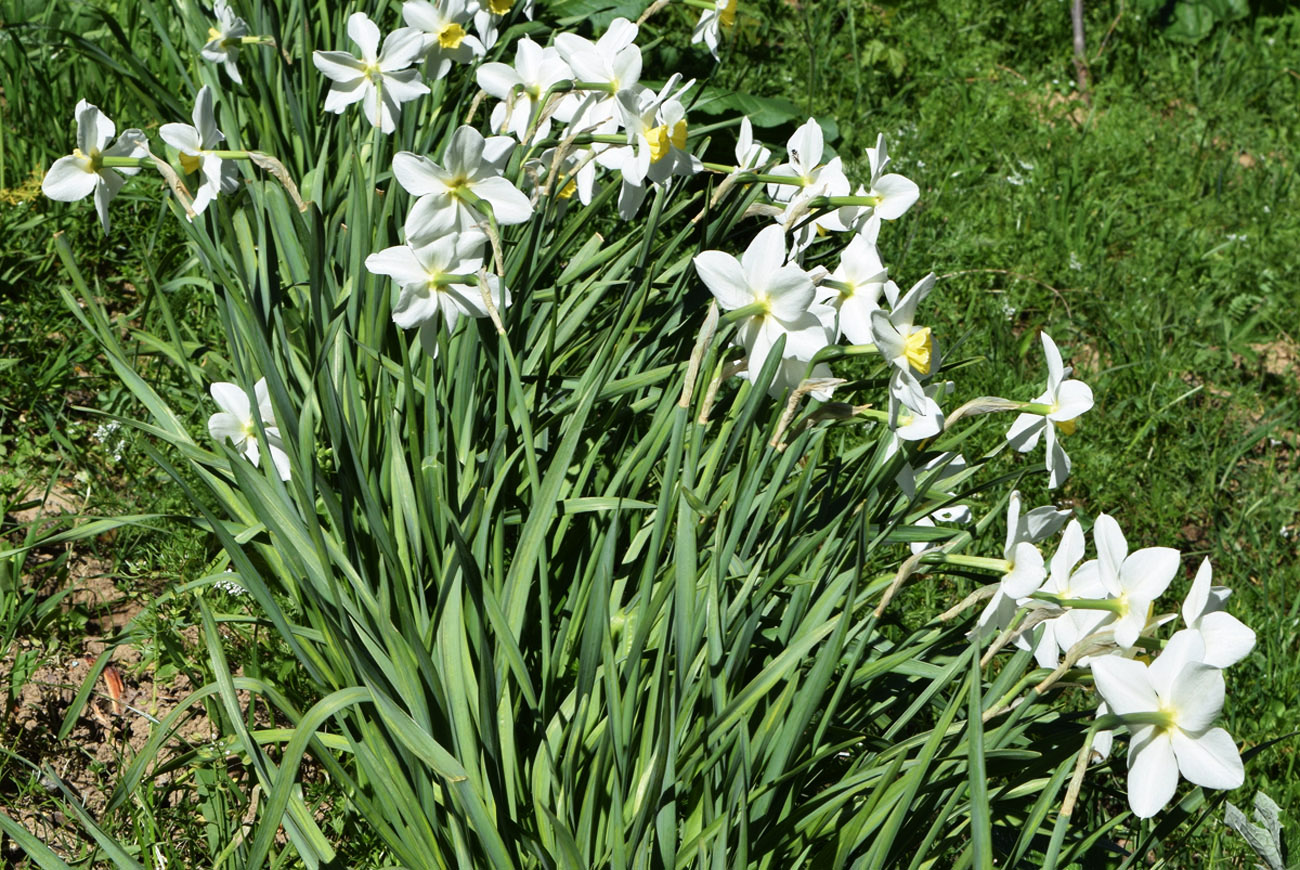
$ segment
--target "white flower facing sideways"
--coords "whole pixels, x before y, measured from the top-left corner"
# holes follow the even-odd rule
[[[177,123],[164,124],[159,130],[160,137],[179,152],[182,165],[187,173],[200,173],[202,180],[194,195],[192,207],[194,214],[200,214],[221,193],[230,194],[238,190],[239,184],[234,163],[219,156],[217,148],[226,138],[216,127],[211,89],[205,85],[198,93],[192,117],[194,126]]]
[[[404,329],[419,328],[421,345],[432,355],[436,355],[437,330],[440,320],[451,334],[462,315],[477,318],[490,316],[480,280],[486,280],[493,305],[500,311],[511,303],[510,293],[495,276],[482,273],[487,236],[476,230],[447,233],[421,246],[402,245],[391,247],[367,257],[365,264],[370,272],[391,277],[400,288],[400,294],[392,314],[394,323]]]
[[[348,19],[347,31],[362,53],[360,59],[344,51],[314,51],[313,62],[318,71],[333,82],[324,102],[326,111],[341,114],[350,105],[361,101],[366,119],[385,134],[394,132],[401,105],[430,92],[422,81],[418,70],[408,69],[418,58],[424,46],[424,34],[410,27],[392,31],[384,40],[380,51],[380,30],[364,13],[355,12]]]
[[[924,406],[924,393],[917,376],[929,376],[938,361],[930,327],[919,327],[914,323],[917,306],[928,295],[936,280],[935,275],[931,273],[919,281],[900,299],[898,286],[892,281],[885,283],[884,292],[893,309],[889,313],[879,308],[870,311],[870,334],[883,358],[893,366],[890,388],[897,395],[906,395],[905,401],[914,409]]]
[[[393,157],[393,174],[403,188],[417,198],[406,217],[405,230],[408,243],[422,244],[449,232],[460,232],[476,228],[488,218],[479,207],[479,201],[489,204],[498,225],[513,225],[526,222],[534,212],[530,200],[500,173],[515,142],[509,137],[484,137],[472,127],[461,126],[452,135],[443,155],[443,166],[411,152],[400,152]]]
[[[243,39],[250,32],[247,23],[232,12],[226,0],[215,0],[213,11],[217,21],[217,25],[209,29],[208,40],[201,50],[201,57],[211,62],[223,64],[227,74],[232,81],[239,84],[243,83],[236,64],[237,54]]]
[[[1048,505],[1035,508],[1022,515],[1020,493],[1013,490],[1008,501],[1007,533],[1004,545],[1003,558],[1008,564],[1008,569],[999,580],[998,588],[977,621],[977,630],[998,630],[1009,625],[1020,600],[1038,590],[1044,582],[1046,572],[1044,560],[1035,543],[1055,533],[1065,521],[1070,513]]]
[[[828,323],[833,322],[833,310],[814,302],[814,290],[810,276],[796,264],[786,263],[784,234],[779,226],[768,226],[757,234],[740,259],[721,251],[704,251],[693,259],[697,272],[725,312],[751,308],[755,312],[741,321],[736,340],[747,352],[749,373],[755,377],[763,367],[777,340],[784,335],[786,342],[783,356],[806,362],[831,342]]]
[[[1075,568],[1085,555],[1086,546],[1084,533],[1078,520],[1071,519],[1051,560],[1049,574],[1040,591],[1057,596],[1062,599],[1104,599],[1107,593],[1101,581],[1096,560],[1090,560]],[[1059,653],[1067,652],[1081,639],[1093,633],[1112,617],[1106,610],[1078,609],[1068,608],[1068,602],[1063,613],[1042,622],[1042,633],[1038,643],[1032,647],[1039,667],[1055,669],[1059,663]],[[1024,649],[1031,649],[1030,641],[1022,635],[1016,644]],[[1079,662],[1085,663],[1090,659],[1086,657]]]
[[[235,450],[241,452],[255,467],[259,466],[260,451],[256,424],[248,394],[237,383],[217,382],[210,386],[211,395],[222,410],[209,418],[208,429],[215,440],[230,439]],[[254,394],[257,402],[256,413],[263,425],[272,462],[281,480],[289,480],[291,473],[289,458],[283,448],[279,430],[276,423],[265,378],[261,378],[254,386]]]
[[[1047,389],[1033,403],[1046,406],[1046,414],[1021,413],[1007,432],[1006,439],[1018,452],[1028,452],[1036,447],[1040,435],[1045,435],[1047,451],[1046,466],[1050,476],[1049,488],[1058,488],[1068,477],[1072,463],[1059,441],[1056,430],[1058,426],[1064,434],[1071,434],[1076,427],[1075,419],[1093,407],[1093,393],[1085,383],[1069,377],[1073,370],[1064,366],[1059,350],[1048,334],[1043,332],[1041,338],[1048,369]]]
[[[1186,630],[1176,633],[1151,664],[1118,656],[1106,656],[1093,660],[1091,667],[1098,692],[1112,712],[1126,719],[1131,735],[1128,757],[1128,796],[1131,808],[1139,818],[1151,818],[1173,799],[1179,776],[1205,788],[1234,789],[1244,782],[1244,768],[1235,743],[1225,729],[1212,727],[1221,712],[1225,696],[1223,671],[1205,663],[1205,645],[1198,632]]]
[[[1212,567],[1207,557],[1202,561],[1192,586],[1182,606],[1181,613],[1187,628],[1198,632],[1203,639],[1206,651],[1205,663],[1217,668],[1225,668],[1243,659],[1255,647],[1256,637],[1253,631],[1223,609],[1232,591],[1226,587],[1212,586]]]
[[[878,309],[887,278],[887,270],[881,262],[876,247],[874,235],[859,234],[854,237],[840,255],[840,261],[834,272],[818,287],[818,301],[830,304],[838,311],[838,331],[854,345],[872,344],[871,312]]]
[[[142,158],[149,155],[144,134],[138,129],[125,130],[116,143],[110,145],[116,130],[114,122],[83,99],[77,103],[74,113],[77,124],[77,144],[72,154],[56,160],[42,181],[42,193],[55,201],[73,202],[94,194],[95,207],[106,235],[109,228],[108,206],[126,181],[122,176],[138,174],[139,167],[111,167],[103,165],[104,158],[117,157]]]
[[[561,102],[554,113],[557,119],[572,126],[574,132],[613,134],[618,128],[614,99],[619,90],[635,88],[642,72],[642,55],[639,47],[633,44],[639,27],[625,18],[616,18],[596,43],[571,33],[558,33],[554,40],[555,47],[572,71],[575,81],[597,86],[601,89],[591,94],[573,93]]]
[[[1111,626],[1117,646],[1126,651],[1132,649],[1147,625],[1153,603],[1168,587],[1179,567],[1180,558],[1177,550],[1165,547],[1151,547],[1128,553],[1126,540],[1116,521],[1106,514],[1099,514],[1093,528],[1093,536],[1098,556],[1097,564],[1101,581],[1109,596],[1117,600],[1116,620]]]
[[[766,164],[771,157],[771,151],[761,143],[754,139],[752,123],[747,116],[742,116],[735,152],[738,169],[756,169]]]
[[[696,44],[703,42],[715,59],[719,59],[719,48],[723,28],[732,29],[735,24],[738,0],[716,0],[716,8],[704,10],[693,32],[691,43]]]

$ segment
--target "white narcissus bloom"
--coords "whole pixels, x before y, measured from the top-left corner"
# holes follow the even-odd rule
[[[125,131],[115,144],[110,145],[116,130],[114,122],[83,99],[77,103],[74,113],[77,124],[77,145],[72,155],[57,159],[42,180],[42,193],[55,201],[73,202],[94,194],[95,205],[103,230],[107,234],[109,227],[108,206],[125,182],[122,176],[138,174],[139,167],[109,167],[102,165],[105,157],[121,157],[142,158],[149,155],[144,135],[138,128]]]
[[[680,100],[681,95],[694,84],[693,79],[675,91],[681,74],[673,73],[658,94],[642,86],[618,92],[616,100],[622,124],[627,132],[628,146],[609,149],[602,157],[603,164],[621,171],[623,183],[620,193],[619,213],[624,220],[632,219],[644,198],[647,178],[651,183],[662,184],[674,176],[690,176],[702,170],[702,164],[697,157],[686,150],[687,132],[685,110]]]
[[[474,27],[486,49],[491,49],[499,37],[499,31],[502,20],[516,8],[516,0],[471,0],[470,7],[478,6],[473,13]],[[518,6],[529,20],[533,20],[534,10],[534,0],[526,0]]]
[[[417,199],[410,209],[405,224],[407,242],[419,245],[448,232],[459,232],[473,229],[488,218],[477,206],[478,200],[488,203],[499,226],[525,223],[532,216],[533,208],[530,200],[500,173],[515,142],[505,136],[484,138],[476,129],[462,125],[452,135],[444,153],[442,167],[425,157],[408,152],[400,152],[393,157],[393,173],[403,188]]]
[[[255,467],[259,466],[260,452],[256,424],[248,394],[237,383],[219,382],[211,384],[210,393],[222,411],[209,417],[208,425],[210,436],[219,441],[226,437],[232,442],[234,449],[242,453]],[[291,473],[289,457],[284,449],[274,415],[265,378],[261,378],[253,387],[257,405],[257,415],[263,425],[272,462],[281,480],[289,480]]]
[[[1223,609],[1232,591],[1226,587],[1212,586],[1212,567],[1207,557],[1202,562],[1181,610],[1185,625],[1201,635],[1206,650],[1205,663],[1217,668],[1225,668],[1243,659],[1255,647],[1255,632]]]
[[[923,392],[923,403],[915,406],[908,403],[910,398],[906,389],[897,392],[889,391],[889,425],[897,437],[906,441],[920,441],[935,437],[942,431],[944,423],[944,414],[936,399],[941,395],[946,395],[952,389],[952,382],[946,381],[928,385]]]
[[[573,132],[612,133],[617,130],[615,96],[618,91],[633,88],[638,84],[642,68],[641,49],[633,44],[638,32],[638,26],[623,17],[614,20],[595,44],[570,32],[557,34],[554,41],[555,47],[572,71],[574,80],[601,86],[601,91],[591,95],[571,94],[557,108],[555,115],[558,120],[570,124]]]
[[[247,23],[232,12],[226,0],[215,0],[213,12],[217,20],[217,25],[209,29],[208,40],[201,50],[201,57],[211,62],[223,64],[229,78],[236,83],[242,84],[242,80],[236,64],[237,54],[243,38],[250,33]]]
[[[846,195],[851,187],[842,170],[841,160],[837,155],[825,164],[821,163],[825,148],[823,132],[815,120],[811,118],[794,132],[787,143],[788,161],[773,168],[770,174],[792,176],[794,180],[790,184],[768,183],[768,192],[772,199],[782,203],[789,203],[802,193],[814,196],[835,196]]]
[[[937,358],[930,327],[917,327],[914,322],[917,307],[934,286],[936,276],[932,273],[919,281],[900,300],[898,286],[892,281],[885,283],[884,291],[893,308],[888,313],[879,308],[870,311],[870,334],[885,361],[892,363],[891,390],[897,394],[906,392],[907,400],[912,407],[920,407],[924,401],[924,395],[919,381],[912,371],[924,377],[931,373]]]
[[[872,344],[871,312],[880,308],[879,301],[887,279],[887,270],[882,264],[877,251],[874,235],[859,234],[855,236],[841,254],[839,264],[829,278],[840,286],[821,285],[818,300],[832,305],[838,312],[838,332],[855,345]]]
[[[1116,644],[1124,650],[1130,650],[1146,627],[1152,604],[1168,587],[1179,567],[1179,551],[1165,547],[1151,547],[1128,553],[1126,540],[1116,521],[1106,514],[1100,514],[1094,524],[1093,536],[1097,551],[1100,579],[1109,596],[1117,600],[1120,606],[1115,622],[1111,626]]]
[[[1091,389],[1081,381],[1069,377],[1073,369],[1064,366],[1059,350],[1048,334],[1043,332],[1041,338],[1048,369],[1047,389],[1034,402],[1049,407],[1046,415],[1021,413],[1006,434],[1007,441],[1019,452],[1028,452],[1037,445],[1039,436],[1045,433],[1047,450],[1046,465],[1050,475],[1049,488],[1057,488],[1068,478],[1071,462],[1059,440],[1056,431],[1058,427],[1066,434],[1071,434],[1077,425],[1074,420],[1093,407],[1093,395]]]
[[[514,68],[502,63],[485,63],[476,70],[476,78],[479,85],[485,92],[502,101],[493,108],[490,119],[493,132],[508,132],[524,143],[541,107],[541,99],[554,84],[572,77],[572,72],[554,47],[543,47],[524,36],[516,42],[516,56]],[[538,120],[533,139],[545,138],[550,131],[551,119],[548,115]]]
[[[831,341],[827,322],[833,319],[833,311],[814,303],[814,289],[809,275],[795,263],[785,263],[784,234],[779,226],[768,226],[756,236],[739,260],[722,251],[705,251],[693,258],[695,268],[724,311],[731,311],[757,304],[762,311],[742,320],[736,341],[746,349],[749,371],[756,375],[763,367],[776,341],[784,334],[786,342],[783,356],[807,362]]]
[[[447,76],[453,62],[467,64],[485,53],[485,47],[478,38],[468,35],[464,27],[470,18],[472,10],[466,0],[441,0],[436,4],[423,0],[405,0],[401,11],[406,24],[420,33],[422,40],[421,54],[425,57],[425,68],[431,79],[437,80]]]
[[[318,71],[333,82],[326,97],[325,110],[340,114],[355,102],[362,102],[363,112],[371,124],[386,134],[394,132],[401,105],[429,92],[429,88],[420,79],[419,70],[408,69],[423,49],[424,35],[412,28],[403,28],[392,32],[384,40],[380,51],[380,30],[364,13],[356,12],[349,17],[347,28],[349,36],[361,51],[360,59],[343,51],[314,51],[312,60]]]
[[[179,151],[181,164],[187,173],[199,173],[203,179],[195,193],[192,209],[197,216],[221,193],[230,194],[238,189],[239,184],[234,163],[221,158],[216,152],[225,137],[216,127],[211,89],[205,85],[199,91],[192,116],[194,126],[177,123],[164,124],[159,131],[160,137]]]
[[[1072,518],[1066,527],[1059,545],[1050,562],[1050,573],[1040,589],[1064,599],[1102,599],[1106,597],[1105,587],[1101,582],[1096,561],[1091,560],[1076,568],[1085,555],[1085,537],[1080,523]],[[1076,642],[1100,628],[1112,616],[1107,610],[1067,609],[1059,615],[1042,623],[1042,634],[1037,645],[1032,648],[1039,667],[1054,669],[1059,663],[1059,654],[1068,651]],[[1017,645],[1024,649],[1030,649],[1028,639],[1022,636]]]
[[[873,215],[883,220],[894,220],[903,215],[919,199],[919,187],[913,182],[901,175],[883,173],[890,161],[887,152],[883,134],[878,134],[876,147],[866,149],[872,173],[868,194],[878,200],[873,208]]]
[[[1011,566],[1000,580],[997,590],[977,621],[977,630],[1004,628],[1010,624],[1019,600],[1038,590],[1046,576],[1044,560],[1034,543],[1055,533],[1065,521],[1070,512],[1043,505],[1022,515],[1020,493],[1013,490],[1008,501],[1007,533],[1004,545],[1003,558]]]
[[[747,116],[742,116],[739,135],[735,149],[738,169],[755,169],[767,163],[771,156],[771,151],[761,143],[754,140],[752,123]]]
[[[403,245],[391,247],[367,257],[365,264],[370,272],[391,277],[399,286],[400,294],[392,314],[394,323],[404,329],[419,327],[421,344],[432,354],[436,354],[436,335],[439,321],[445,323],[448,333],[453,331],[462,315],[476,318],[487,317],[489,313],[481,287],[466,280],[480,274],[487,237],[477,230],[458,233],[447,233],[428,243],[420,246]],[[511,302],[511,295],[495,276],[486,276],[490,293],[497,310],[505,309]]]
[[[1128,795],[1131,808],[1139,818],[1151,818],[1173,799],[1180,774],[1190,782],[1207,788],[1234,789],[1244,782],[1244,768],[1236,745],[1225,729],[1212,727],[1224,704],[1225,686],[1222,671],[1204,662],[1205,648],[1199,633],[1185,630],[1177,633],[1149,666],[1142,661],[1109,655],[1091,662],[1096,688],[1112,711],[1122,717],[1143,715],[1143,719],[1128,725],[1131,735],[1128,757]]]
[[[703,41],[716,60],[719,56],[719,50],[722,28],[731,29],[735,24],[738,0],[716,0],[716,8],[704,10],[693,32],[691,43],[697,44]]]

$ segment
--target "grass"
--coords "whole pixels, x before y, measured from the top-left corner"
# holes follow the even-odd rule
[[[1225,725],[1243,746],[1265,746],[1247,764],[1247,784],[1229,798],[1241,807],[1261,788],[1282,806],[1287,818],[1300,811],[1294,738],[1285,739],[1297,715],[1289,687],[1300,684],[1300,338],[1293,313],[1300,307],[1296,157],[1300,123],[1300,13],[1260,16],[1220,27],[1191,47],[1162,40],[1154,23],[1089,5],[1089,54],[1093,85],[1089,107],[1072,86],[1069,21],[1064,3],[1026,3],[1018,9],[963,2],[759,4],[744,55],[724,77],[742,87],[789,99],[803,112],[837,120],[834,145],[861,176],[862,150],[884,131],[898,169],[922,185],[921,204],[880,236],[883,259],[904,286],[932,269],[943,277],[934,296],[937,332],[987,357],[965,375],[956,401],[982,394],[1030,399],[1042,377],[1037,331],[1047,328],[1096,395],[1097,405],[1068,442],[1075,473],[1061,493],[1049,494],[1036,477],[1021,483],[1029,501],[1064,500],[1086,519],[1115,515],[1135,546],[1176,545],[1187,554],[1185,588],[1201,556],[1210,556],[1217,581],[1234,589],[1232,611],[1257,631],[1255,655],[1230,672]],[[113,208],[117,226],[105,244],[84,203],[70,208],[32,200],[6,205],[0,213],[0,499],[7,515],[32,490],[54,479],[92,493],[81,508],[89,513],[167,512],[168,486],[138,450],[113,460],[113,444],[94,441],[98,420],[76,406],[124,409],[104,364],[46,285],[62,278],[49,254],[49,233],[63,228],[125,319],[153,317],[128,287],[170,274],[181,257],[179,239],[144,208]],[[204,563],[206,542],[181,529],[167,534],[124,533],[100,546],[129,595],[152,596],[165,578],[191,574]],[[18,169],[60,155],[69,129],[65,112],[56,118],[6,114],[7,185],[23,183]],[[202,816],[146,801],[103,823],[123,837],[135,827],[161,825],[176,842],[221,834],[203,827]],[[198,619],[180,605],[149,622],[154,662],[182,668],[188,656],[196,680],[207,659],[178,639]],[[1176,863],[1240,859],[1250,854],[1214,821],[1203,827]],[[221,780],[221,767],[205,768],[196,787],[205,801],[228,801],[225,812],[238,812],[240,784]],[[234,655],[273,669],[289,658],[252,630],[239,638]],[[40,782],[0,768],[5,801],[34,800]],[[122,106],[136,98],[100,83],[56,79],[55,93],[75,101],[79,88],[100,86]],[[38,624],[75,648],[80,622],[71,616]],[[992,446],[1010,420],[990,419],[976,436],[975,445]],[[1026,464],[1006,456],[1003,471]]]

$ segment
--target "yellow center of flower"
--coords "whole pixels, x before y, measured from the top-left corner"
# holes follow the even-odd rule
[[[505,15],[512,9],[514,0],[489,0],[488,5],[490,11],[496,15]]]
[[[1077,427],[1077,420],[1073,420],[1055,422],[1057,427],[1064,435],[1073,435]]]
[[[187,174],[191,174],[197,172],[201,166],[202,160],[200,156],[181,153],[179,157],[182,167]]]
[[[720,10],[719,19],[722,26],[729,27],[734,26],[737,12],[738,0],[727,0]]]
[[[667,155],[673,146],[682,150],[686,145],[687,127],[685,121],[679,121],[670,128],[666,125],[655,127],[647,132],[647,137],[650,147],[651,162],[657,162]]]
[[[466,32],[460,24],[452,22],[446,25],[438,34],[438,42],[441,47],[445,49],[452,50],[457,49],[466,35]]]
[[[577,183],[575,178],[570,178],[561,188],[556,195],[562,199],[570,199],[577,190]]]
[[[912,367],[920,374],[925,375],[929,374],[931,369],[931,356],[933,344],[930,327],[924,327],[908,335],[904,347],[904,356]]]
[[[210,27],[208,34],[208,41],[210,42],[214,40],[221,39],[224,35],[221,31],[214,27]]]
[[[98,172],[102,165],[102,159],[101,154],[97,151],[92,151],[89,155],[75,147],[72,156],[76,158],[84,164],[84,167],[87,172]]]

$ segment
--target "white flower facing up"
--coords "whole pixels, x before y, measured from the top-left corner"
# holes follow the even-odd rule
[[[437,328],[440,320],[451,334],[462,315],[477,318],[490,316],[481,287],[478,283],[487,237],[480,232],[472,231],[445,234],[427,244],[415,247],[404,245],[391,247],[367,257],[365,264],[370,272],[391,277],[400,288],[400,294],[392,315],[395,324],[404,329],[419,328],[421,344],[432,355],[436,355]],[[495,276],[485,275],[493,303],[499,311],[511,303],[510,293]]]
[[[312,60],[317,69],[333,83],[326,97],[325,111],[341,114],[350,105],[361,101],[364,114],[371,124],[386,134],[394,132],[401,105],[430,92],[420,78],[419,70],[409,69],[424,47],[424,36],[413,28],[403,28],[388,34],[380,51],[380,33],[378,28],[364,13],[356,12],[349,17],[347,28],[349,36],[361,51],[360,59],[343,51],[314,51]]]
[[[56,160],[42,181],[42,192],[52,200],[67,202],[77,201],[94,193],[95,207],[106,235],[109,228],[108,206],[126,181],[122,176],[138,174],[139,167],[108,167],[103,164],[104,158],[115,157],[144,158],[149,154],[144,135],[139,129],[126,130],[115,144],[111,144],[116,130],[114,122],[85,100],[80,100],[74,110],[77,127],[77,145],[72,154]]]
[[[724,27],[729,30],[735,26],[738,0],[716,0],[716,8],[704,10],[693,32],[691,43],[696,44],[703,42],[715,59],[719,58],[719,48]]]
[[[1206,664],[1219,668],[1225,668],[1243,659],[1254,648],[1256,640],[1255,632],[1223,609],[1232,591],[1226,587],[1212,586],[1212,567],[1207,557],[1202,561],[1192,586],[1182,606],[1181,613],[1187,628],[1199,633],[1203,639],[1206,652],[1204,659]]]
[[[393,159],[393,173],[403,188],[417,198],[407,216],[405,228],[408,244],[422,244],[446,233],[474,229],[488,218],[478,205],[480,201],[489,204],[498,225],[513,225],[526,222],[534,212],[530,200],[500,173],[514,144],[510,137],[484,137],[471,127],[461,126],[453,133],[444,153],[441,166],[426,158],[409,152],[399,152]]]
[[[792,177],[792,181],[786,184],[768,183],[768,194],[774,200],[781,203],[789,203],[799,196],[839,196],[848,194],[850,185],[842,170],[841,159],[837,156],[823,165],[821,161],[825,150],[822,128],[811,118],[793,133],[787,144],[788,161],[773,168],[770,174]]]
[[[247,23],[232,12],[226,0],[216,0],[213,10],[217,20],[217,25],[209,29],[208,40],[201,50],[201,56],[210,62],[223,64],[229,78],[236,83],[242,84],[242,79],[236,64],[238,51],[243,39],[250,32]]]
[[[464,27],[471,17],[472,10],[466,0],[441,0],[436,4],[423,0],[407,0],[402,7],[403,18],[408,26],[420,32],[423,44],[420,53],[425,59],[425,69],[432,80],[439,80],[447,75],[453,63],[469,64],[485,53],[485,47],[479,39],[468,34]]]
[[[1117,600],[1119,606],[1112,627],[1116,644],[1123,650],[1131,650],[1147,625],[1153,603],[1168,587],[1179,567],[1179,551],[1165,547],[1151,547],[1128,553],[1126,540],[1116,521],[1106,514],[1100,514],[1094,524],[1093,536],[1097,551],[1100,579],[1109,596]]]
[[[722,251],[705,251],[693,258],[695,269],[725,312],[754,306],[755,313],[742,319],[736,341],[744,347],[748,356],[748,369],[754,376],[762,369],[774,345],[781,336],[787,338],[783,356],[807,362],[831,341],[827,323],[833,321],[833,310],[814,302],[814,289],[809,275],[796,264],[785,262],[784,234],[779,226],[769,226],[758,233],[739,260]]]
[[[1204,642],[1195,631],[1181,631],[1174,635],[1156,659],[1149,666],[1142,661],[1109,655],[1093,661],[1092,670],[1098,692],[1115,715],[1134,718],[1128,724],[1131,735],[1128,757],[1128,795],[1131,808],[1139,818],[1151,818],[1173,799],[1179,776],[1205,788],[1234,789],[1244,782],[1244,768],[1235,743],[1225,729],[1212,727],[1224,704],[1225,686],[1222,670],[1206,664]]]
[[[230,439],[235,450],[242,453],[255,467],[259,466],[260,451],[254,412],[247,393],[237,383],[220,382],[211,384],[210,391],[221,411],[209,417],[208,430],[215,440]],[[257,403],[256,414],[263,425],[272,462],[280,480],[289,480],[291,472],[289,457],[283,448],[280,433],[277,427],[265,378],[261,378],[254,386],[254,395]]]
[[[187,173],[199,173],[203,179],[195,193],[192,208],[195,214],[201,214],[220,193],[230,194],[238,190],[239,184],[234,163],[221,157],[217,152],[225,137],[216,127],[211,89],[206,85],[199,90],[192,116],[194,126],[176,123],[165,124],[159,130],[160,137],[179,152],[181,164]]]
[[[877,251],[874,236],[856,235],[841,254],[839,264],[828,280],[819,287],[817,300],[829,304],[838,311],[838,332],[856,345],[872,343],[871,312],[878,309],[887,278],[887,270],[882,264]]]
[[[1006,434],[1007,441],[1019,452],[1029,452],[1036,446],[1040,435],[1045,435],[1047,449],[1046,464],[1050,477],[1049,488],[1058,488],[1068,477],[1072,463],[1059,441],[1056,430],[1058,426],[1064,434],[1071,434],[1076,427],[1075,419],[1093,407],[1093,395],[1091,389],[1081,381],[1069,377],[1073,370],[1064,366],[1059,350],[1048,334],[1044,332],[1041,337],[1048,368],[1047,389],[1033,402],[1047,407],[1047,414],[1021,413]]]
[[[574,80],[600,88],[591,95],[571,94],[556,109],[557,120],[570,124],[574,132],[614,133],[617,129],[617,112],[614,100],[618,91],[633,88],[638,84],[642,69],[641,49],[633,44],[638,32],[638,26],[622,17],[614,20],[597,42],[593,43],[572,33],[558,33],[553,44],[572,71]]]
[[[491,127],[494,132],[508,132],[521,142],[530,141],[528,133],[536,121],[536,128],[531,139],[546,138],[552,125],[549,114],[537,117],[542,110],[541,99],[552,86],[571,77],[573,73],[555,48],[542,46],[525,36],[516,42],[516,59],[513,67],[503,63],[485,63],[476,70],[476,78],[479,85],[485,92],[502,101],[493,108],[490,118]]]

